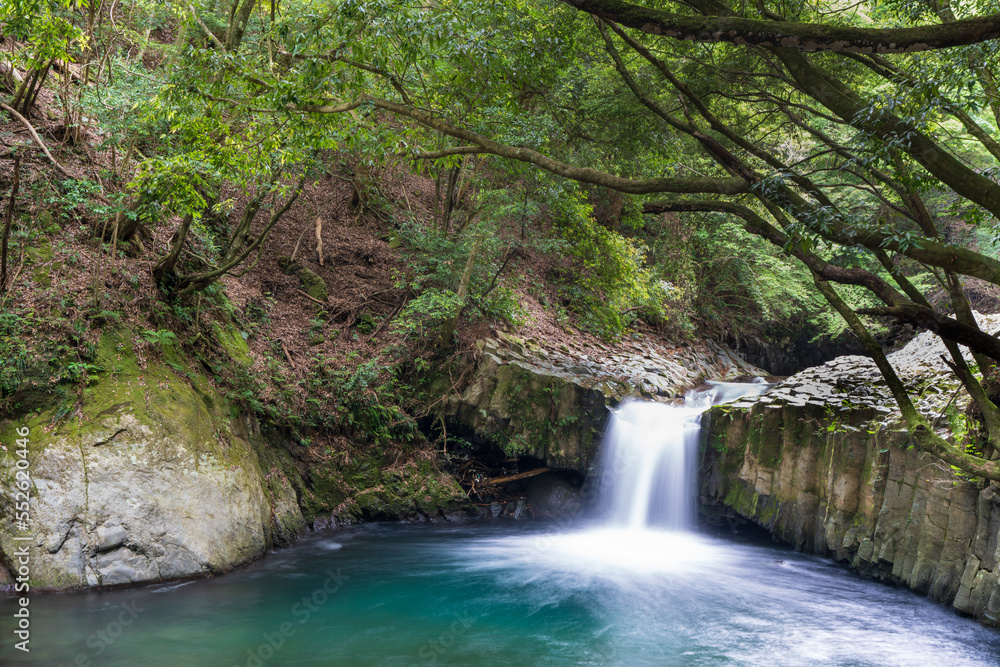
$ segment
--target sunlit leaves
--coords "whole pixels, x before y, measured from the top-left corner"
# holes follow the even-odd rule
[[[22,57],[26,57],[32,67],[54,59],[73,60],[74,50],[84,45],[85,41],[84,31],[78,24],[78,16],[74,16],[71,5],[76,4],[83,8],[89,7],[89,0],[84,0],[74,3],[69,0],[5,0],[0,6],[0,31],[28,43],[28,49],[22,53]]]

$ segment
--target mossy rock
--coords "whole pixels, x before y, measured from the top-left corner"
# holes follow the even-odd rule
[[[307,268],[303,268],[298,271],[298,276],[304,288],[305,292],[315,299],[325,302],[328,298],[328,289],[324,280],[315,272]]]
[[[30,246],[25,249],[25,266],[31,266],[46,263],[52,261],[54,254],[51,244],[47,238],[41,237],[33,241]]]
[[[308,489],[300,501],[307,520],[311,521],[320,516],[332,513],[348,499],[350,494],[350,488],[345,481],[341,470],[331,462],[327,462],[320,465],[314,466],[309,470]]]
[[[52,282],[49,269],[46,267],[41,267],[32,272],[32,279],[34,283],[40,287],[49,288],[52,286]]]
[[[399,470],[379,471],[380,484],[357,493],[355,497],[358,509],[365,518],[378,520],[418,518],[423,517],[432,518],[463,511],[471,512],[471,506],[465,494],[454,479],[441,473],[436,474],[427,466],[411,462]]]
[[[339,521],[433,518],[459,513],[473,514],[475,510],[462,489],[452,477],[436,470],[427,462],[410,462],[399,468],[387,469],[393,462],[377,451],[366,455],[356,455],[349,465],[339,466],[330,461],[310,469],[310,489],[303,502],[305,514],[314,518],[337,512]]]
[[[34,587],[56,589],[127,584],[219,573],[260,556],[271,544],[287,544],[312,520],[336,514],[340,523],[368,519],[431,518],[475,511],[456,481],[424,460],[397,466],[394,458],[380,449],[352,453],[349,465],[328,461],[308,469],[294,457],[288,440],[268,432],[266,439],[253,418],[233,412],[228,402],[177,346],[165,345],[144,364],[135,354],[132,331],[108,330],[102,335],[93,358],[92,382],[62,401],[41,391],[17,420],[0,420],[0,442],[14,443],[16,427],[30,429],[29,457],[35,484],[30,496],[35,537],[30,544]],[[7,562],[16,547],[12,497],[13,453],[0,451],[0,565]],[[239,349],[246,345],[235,328],[216,325],[223,338]]]
[[[57,405],[0,424],[0,438],[7,442],[17,427],[28,427],[32,478],[31,509],[34,537],[30,544],[33,584],[43,589],[128,584],[221,572],[260,556],[274,541],[286,541],[304,526],[288,461],[254,441],[253,430],[231,419],[228,403],[179,353],[171,350],[170,361],[151,360],[143,368],[134,351],[130,332],[105,331],[98,346],[92,383],[82,388],[77,410],[62,419]],[[0,479],[0,561],[7,562],[16,545],[10,479]],[[0,470],[13,470],[12,452],[0,453]]]
[[[288,256],[281,256],[277,259],[277,263],[282,272],[287,275],[291,275],[296,273],[303,267]]]
[[[249,347],[241,332],[236,329],[236,327],[231,324],[222,325],[218,323],[213,323],[213,331],[216,341],[220,344],[231,359],[239,363],[248,366],[252,366],[253,362]]]
[[[37,213],[35,223],[37,228],[42,230],[43,232],[52,234],[61,231],[61,229],[56,221],[56,219],[50,211],[46,210],[42,210]]]

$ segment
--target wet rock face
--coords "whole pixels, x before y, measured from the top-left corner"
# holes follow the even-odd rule
[[[978,618],[985,624],[1000,626],[1000,485],[968,479],[937,459],[914,448],[899,423],[897,411],[871,361],[861,357],[845,357],[793,376],[759,397],[715,408],[706,416],[709,434],[701,469],[700,498],[708,513],[744,517],[764,527],[779,539],[807,552],[831,556],[861,573],[903,585]],[[923,334],[889,358],[907,385],[921,392],[917,407],[930,417],[941,413],[952,399],[960,406],[968,397],[955,398],[957,381],[947,372],[934,339]]]
[[[443,404],[443,416],[451,422],[501,446],[507,454],[524,454],[543,460],[549,466],[585,472],[592,462],[609,415],[609,409],[628,397],[640,397],[656,400],[671,400],[706,379],[730,379],[763,374],[728,350],[711,343],[673,349],[633,344],[634,353],[609,350],[600,357],[575,352],[565,345],[554,348],[500,333],[497,339],[479,340],[477,358],[454,360],[453,367],[442,369],[441,378],[429,389],[432,395],[448,394]],[[452,384],[454,378],[462,378],[456,386]]]
[[[819,344],[804,339],[787,340],[775,342],[769,341],[763,342],[755,338],[738,339],[730,338],[725,341],[728,346],[749,362],[776,376],[789,376],[808,368],[820,365],[839,356],[864,354],[863,347],[857,339]]]
[[[527,503],[524,499],[518,499],[507,503],[495,502],[489,505],[481,517],[487,519],[513,519],[517,520],[529,518],[531,515]]]
[[[764,404],[776,408],[787,405],[800,407],[807,405],[824,407],[835,413],[846,413],[867,410],[872,412],[877,421],[885,423],[899,417],[898,408],[874,362],[866,356],[845,356],[801,372],[782,381],[760,396],[745,398],[733,404],[734,408],[747,408]],[[921,334],[902,350],[887,356],[903,383],[914,397],[915,408],[931,420],[940,415],[960,387],[960,383],[939,357],[947,352],[929,335]],[[871,418],[854,426],[866,425]]]
[[[526,500],[532,510],[533,516],[539,518],[564,519],[578,516],[581,510],[581,492],[579,487],[552,473],[545,473],[532,479],[526,490]]]
[[[836,558],[863,574],[907,586],[992,625],[1000,625],[1000,543],[1000,487],[962,479],[936,458],[909,447],[906,433],[884,429],[872,434],[865,429],[847,430],[841,427],[872,419],[872,411],[860,411],[833,418],[821,407],[808,405],[771,408],[762,405],[746,411],[716,410],[711,416],[710,436],[703,460],[700,500],[711,509],[727,511],[763,526],[776,537],[804,551]]]

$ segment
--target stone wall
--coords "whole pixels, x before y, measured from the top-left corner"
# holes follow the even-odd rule
[[[789,376],[810,367],[820,365],[839,356],[863,354],[863,347],[857,339],[845,337],[836,341],[812,342],[804,338],[762,341],[756,338],[727,338],[725,344],[749,362],[776,376]]]

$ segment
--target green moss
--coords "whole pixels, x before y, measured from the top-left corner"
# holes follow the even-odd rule
[[[741,484],[737,483],[729,489],[723,502],[726,506],[730,507],[739,513],[745,515],[744,508],[746,501],[746,488]]]
[[[753,489],[742,482],[736,482],[728,491],[723,503],[735,511],[742,516],[757,520],[760,518],[758,514],[758,508],[761,498]],[[776,513],[776,508],[772,511]]]
[[[42,237],[34,240],[29,247],[26,248],[25,255],[25,265],[30,266],[50,262],[54,255],[52,247],[47,238]]]
[[[770,529],[775,524],[779,511],[779,504],[770,498],[762,503],[755,503],[755,505],[760,504],[759,513],[755,519],[762,525]],[[755,510],[759,509],[755,506]]]
[[[326,301],[328,298],[328,289],[326,283],[318,274],[307,268],[303,268],[298,271],[298,276],[306,292],[312,297],[321,301]]]
[[[32,281],[40,287],[46,288],[50,288],[52,284],[50,273],[48,267],[41,267],[32,272]]]
[[[310,469],[311,485],[303,504],[309,520],[325,514],[337,512],[340,518],[386,520],[421,516],[435,517],[445,512],[467,510],[472,508],[465,494],[454,479],[437,471],[426,461],[409,463],[397,469],[386,469],[391,463],[379,451],[354,456],[348,465],[338,467],[331,461]]]
[[[310,471],[310,491],[304,498],[304,509],[307,514],[310,521],[319,515],[331,513],[349,498],[349,487],[345,482],[341,473],[332,463],[327,463],[320,466],[313,467]]]
[[[225,351],[229,358],[237,362],[246,366],[252,365],[253,361],[248,344],[241,333],[230,323],[224,326],[217,323],[213,323],[213,333],[216,340]]]
[[[762,465],[775,466],[780,462],[780,442],[782,435],[781,415],[779,410],[773,409],[764,409],[763,412],[754,412],[746,438],[748,451],[752,453]]]
[[[16,432],[20,428],[26,427],[30,430],[27,437],[28,443],[29,461],[33,461],[44,449],[46,440],[43,436],[43,429],[47,424],[47,416],[44,412],[13,420],[0,421],[0,443],[6,447],[6,452],[0,450],[0,482],[6,490],[13,488],[16,474],[16,464],[17,456],[15,452],[17,440],[23,438]]]
[[[46,210],[40,210],[36,216],[36,227],[46,233],[57,233],[61,230],[52,213]]]
[[[223,443],[236,437],[231,431],[226,402],[205,379],[192,371],[187,359],[174,350],[166,350],[165,361],[150,361],[145,368],[141,368],[128,332],[110,329],[103,334],[98,345],[95,365],[104,370],[94,374],[89,384],[82,388],[79,412],[59,422],[53,435],[75,438],[100,437],[113,433],[121,415],[129,414],[142,425],[154,429],[163,429],[172,434],[179,428],[183,429],[184,440],[196,453],[213,455],[221,464],[257,467],[254,457],[235,453],[246,452],[245,448],[227,447]],[[38,414],[37,420],[46,424],[54,420],[50,410]]]
[[[103,418],[126,408],[144,425],[153,426],[154,422],[147,409],[147,390],[154,384],[157,394],[162,393],[161,380],[153,368],[148,374],[140,368],[128,334],[122,331],[110,330],[103,334],[98,345],[95,366],[103,370],[92,375],[89,384],[82,389],[81,402],[82,419],[71,417],[61,423],[56,433],[62,435],[84,436],[103,428]]]

